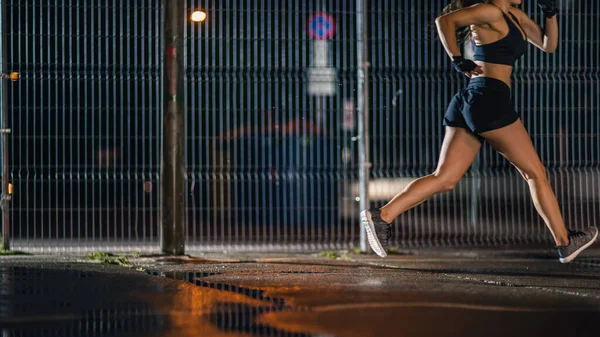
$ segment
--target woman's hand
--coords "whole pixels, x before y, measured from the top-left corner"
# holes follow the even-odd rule
[[[452,62],[455,70],[462,73],[470,79],[473,75],[479,75],[483,73],[483,69],[471,60],[465,59],[461,56],[452,56],[453,61]]]
[[[466,77],[470,78],[474,75],[479,75],[483,74],[483,71],[481,67],[479,66],[477,66],[473,71],[467,72],[464,73]]]
[[[538,6],[542,11],[543,12],[545,17],[548,18],[554,17],[558,12],[558,11],[556,7],[556,0],[538,0]]]
[[[482,68],[479,66],[473,71],[464,73],[466,77],[470,78],[475,75],[481,75],[483,72]]]

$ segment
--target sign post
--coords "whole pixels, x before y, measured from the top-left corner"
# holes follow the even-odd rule
[[[368,88],[369,70],[367,34],[365,22],[366,24],[368,8],[367,0],[356,0],[356,7],[359,11],[356,18],[357,58],[357,123],[358,133],[357,138],[358,142],[359,170],[359,211],[369,209],[370,205],[369,194],[369,180],[371,163],[369,157],[369,134],[368,129],[369,113]],[[367,252],[367,239],[365,230],[363,226],[360,227],[360,248],[362,252]]]
[[[307,24],[307,32],[311,40],[311,67],[307,69],[308,87],[308,94],[314,96],[331,96],[336,94],[336,80],[337,74],[336,69],[331,66],[329,51],[329,41],[335,33],[336,27],[336,23],[333,17],[329,14],[325,12],[316,12],[309,16]]]
[[[183,47],[184,25],[182,18],[185,18],[184,1],[171,1],[163,0],[165,10],[163,25],[164,23],[164,70],[162,75],[163,89],[162,96],[163,112],[163,134],[160,179],[161,187],[160,191],[161,209],[161,250],[164,254],[175,255],[183,255],[185,242],[185,214],[184,143],[184,115]]]

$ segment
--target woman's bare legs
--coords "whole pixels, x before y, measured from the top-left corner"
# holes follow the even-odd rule
[[[388,203],[380,209],[382,220],[390,223],[399,215],[407,210],[416,206],[423,202],[435,194],[447,191],[452,190],[463,176],[470,166],[481,147],[481,144],[477,138],[465,129],[452,127],[446,127],[446,132],[440,153],[440,157],[436,171],[430,175],[416,179],[408,185]]]
[[[503,128],[486,132],[481,134],[488,142],[493,147],[513,164],[519,171],[523,177],[528,183],[535,208],[544,221],[551,232],[557,245],[567,245],[569,241],[567,233],[559,206],[554,193],[547,179],[545,168],[541,162],[537,153],[525,128],[520,120],[515,121],[517,122]]]

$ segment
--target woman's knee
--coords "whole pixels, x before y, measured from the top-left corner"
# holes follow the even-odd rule
[[[434,175],[438,181],[437,185],[440,192],[446,192],[454,189],[462,177],[446,173],[444,172],[436,171],[433,173],[433,177]]]
[[[521,170],[523,176],[526,181],[547,181],[547,173],[546,169],[543,165],[543,164],[540,163],[532,167],[525,170]]]

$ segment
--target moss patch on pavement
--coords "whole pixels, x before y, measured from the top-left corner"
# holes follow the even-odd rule
[[[88,253],[86,256],[87,259],[82,261],[83,262],[99,263],[106,264],[110,264],[119,265],[125,267],[131,267],[132,265],[130,261],[128,260],[128,256],[123,254],[121,255],[116,255],[109,253],[98,252],[94,253]]]
[[[9,250],[0,249],[0,256],[5,256],[22,255],[32,255],[29,253],[19,251],[15,251]]]

